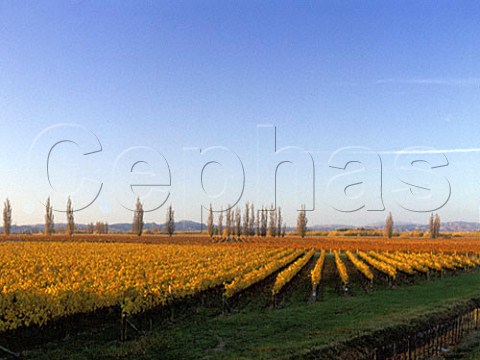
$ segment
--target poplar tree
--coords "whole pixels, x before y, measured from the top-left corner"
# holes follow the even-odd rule
[[[170,205],[167,209],[166,221],[165,226],[165,230],[168,235],[171,236],[174,234],[175,230],[174,211],[172,207],[172,205]]]
[[[48,197],[46,201],[45,208],[46,211],[45,216],[45,225],[44,232],[46,236],[47,236],[51,235],[54,231],[54,222],[53,207],[50,202],[50,197]]]
[[[281,212],[281,208],[279,206],[277,212],[276,218],[277,216],[277,227],[276,234],[279,238],[282,234],[282,225],[283,221]]]
[[[434,220],[434,216],[432,212],[429,219],[429,233],[431,238],[435,238]]]
[[[12,210],[9,199],[8,198],[4,201],[3,218],[3,229],[4,235],[10,235],[11,231],[12,217]]]
[[[438,214],[435,214],[433,229],[434,229],[434,238],[438,238],[440,233],[440,218]]]
[[[392,237],[393,233],[393,225],[394,225],[392,213],[390,211],[389,214],[386,220],[385,228],[384,231],[385,237],[390,238]]]
[[[255,235],[255,214],[254,205],[255,204],[251,203],[250,208],[249,226],[248,224],[249,231],[249,235],[251,236]]]
[[[225,228],[226,232],[226,236],[229,237],[232,233],[232,214],[231,207],[229,204],[228,207],[226,211],[226,224]]]
[[[142,203],[141,203],[139,198],[137,198],[134,214],[132,226],[132,232],[140,237],[142,234],[144,222],[143,224],[143,218],[144,212]]]
[[[261,236],[260,223],[260,211],[257,211],[257,213],[255,217],[255,235],[257,236]]]
[[[97,234],[107,234],[108,232],[108,223],[104,222],[96,222],[95,227],[94,233]]]
[[[66,215],[67,219],[66,232],[69,236],[72,236],[74,232],[75,226],[74,221],[73,208],[71,198],[69,197],[67,201]]]
[[[249,222],[250,208],[249,203],[248,201],[245,205],[244,213],[243,218],[243,227],[242,232],[244,236],[249,236]]]
[[[241,216],[240,211],[237,206],[237,208],[235,210],[235,233],[239,238],[241,234]]]
[[[260,228],[260,235],[263,237],[265,237],[267,233],[267,216],[266,211],[267,211],[263,206],[261,211]]]
[[[223,208],[221,208],[218,218],[218,235],[222,236],[223,228]]]
[[[297,220],[297,232],[302,238],[306,236],[307,230],[307,226],[308,220],[306,216],[306,214],[305,205],[302,205],[301,209],[298,213]]]
[[[207,232],[211,239],[212,235],[213,237],[214,228],[214,224],[213,213],[212,204],[210,204],[209,213],[207,224]]]
[[[273,204],[272,204],[270,208],[269,215],[268,234],[269,236],[274,237],[276,236],[276,212],[274,207]]]

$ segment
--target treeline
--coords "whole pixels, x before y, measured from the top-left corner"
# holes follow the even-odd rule
[[[248,237],[252,236],[263,237],[284,237],[286,233],[286,222],[283,221],[281,207],[275,208],[272,204],[270,207],[262,206],[257,212],[253,203],[246,202],[243,212],[237,206],[235,209],[229,204],[226,210],[220,209],[217,216],[217,222],[215,225],[214,213],[211,203],[209,209],[209,213],[207,221],[207,232],[210,237],[217,235],[228,238],[232,236],[237,237],[244,236]],[[305,206],[303,205],[297,217],[297,231],[300,236],[304,237],[307,232],[307,221]]]
[[[435,214],[432,213],[429,218],[429,237],[434,239],[439,237],[440,233],[440,227],[441,223],[440,218],[438,214],[433,215]],[[391,211],[387,217],[384,229],[384,236],[390,239],[393,235],[393,226],[394,228],[393,216]]]
[[[143,217],[144,215],[143,204],[141,203],[139,198],[137,198],[136,206],[135,208],[131,230],[132,233],[141,236],[144,232],[144,226]],[[168,208],[167,207],[166,218],[164,228],[164,233],[170,236],[174,235],[175,229],[174,210],[170,204]]]
[[[262,208],[256,211],[253,203],[246,202],[242,213],[238,207],[234,208],[230,204],[224,212],[222,208],[218,215],[217,224],[214,224],[214,212],[210,204],[207,226],[207,232],[210,236],[217,235],[226,237],[239,236],[284,237],[286,232],[286,223],[283,219],[281,208],[272,206]],[[66,226],[55,229],[54,222],[54,213],[50,198],[45,201],[45,211],[44,234],[48,236],[54,233],[64,233],[71,236],[75,233],[83,232],[90,234],[109,234],[109,226],[107,222],[89,223],[85,231],[80,231],[76,226],[74,216],[74,208],[70,196],[66,205]],[[137,198],[130,232],[139,236],[144,235],[144,211],[142,202]],[[3,218],[3,228],[5,236],[11,233],[12,220],[12,210],[10,202],[7,198],[4,203]],[[163,232],[171,237],[175,232],[175,226],[174,211],[171,205],[167,208]],[[297,233],[303,237],[307,234],[307,220],[305,207],[303,204],[297,218]]]
[[[270,207],[263,206],[256,211],[254,204],[247,202],[242,211],[237,207],[228,206],[225,210],[214,211],[210,203],[207,222],[207,233],[211,238],[215,235],[225,237],[255,236],[260,237],[284,237],[286,233],[286,223],[283,219],[281,208],[270,205]],[[144,215],[143,205],[137,197],[131,228],[131,233],[141,236],[145,232],[143,219]],[[75,225],[73,204],[69,196],[66,206],[66,227],[57,229],[57,233],[64,233],[71,236],[75,233],[81,232]],[[45,221],[44,232],[47,236],[55,233],[53,207],[48,197],[45,204]],[[314,235],[323,235],[366,236],[377,236],[381,234],[378,230],[369,230],[361,231],[356,230],[343,231],[337,230],[325,234],[316,231]],[[3,233],[10,236],[12,224],[12,208],[8,198],[4,201],[3,216]],[[308,231],[307,224],[308,222],[305,205],[302,205],[301,210],[298,211],[296,231],[299,236],[305,237]],[[166,212],[166,217],[163,229],[164,233],[171,236],[175,233],[175,227],[174,210],[170,204]],[[439,238],[441,222],[439,215],[432,213],[429,218],[429,230],[428,234],[430,238]],[[92,222],[87,225],[85,232],[89,234],[109,234],[109,226],[107,222]],[[391,211],[386,218],[383,236],[387,238],[400,235],[394,233],[394,225],[393,216]],[[217,214],[215,223],[215,213]]]
[[[109,234],[109,226],[107,222],[103,222],[97,221],[94,225],[93,221],[87,225],[86,229],[82,231],[76,226],[74,216],[74,209],[70,196],[67,201],[65,215],[66,213],[66,225],[55,229],[54,218],[54,210],[49,196],[45,203],[44,228],[44,234],[48,236],[54,233],[63,233],[71,236],[75,233],[100,234]],[[143,218],[144,214],[143,205],[137,197],[137,199],[131,229],[131,233],[141,236],[144,232],[144,225]],[[9,199],[4,200],[3,217],[3,231],[4,235],[10,235],[12,227],[12,208]],[[167,208],[167,214],[164,229],[166,234],[172,236],[175,231],[174,211],[171,205]]]

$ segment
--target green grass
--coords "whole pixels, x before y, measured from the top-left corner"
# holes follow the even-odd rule
[[[324,289],[323,301],[312,304],[307,302],[304,293],[310,287],[305,272],[299,286],[288,292],[283,308],[274,310],[261,306],[262,301],[257,300],[243,306],[239,312],[228,315],[218,315],[218,310],[199,307],[197,314],[159,328],[126,343],[106,342],[99,336],[86,334],[47,345],[28,353],[28,358],[39,359],[98,359],[102,358],[149,359],[255,359],[288,358],[318,347],[343,341],[377,330],[406,324],[420,316],[444,310],[473,298],[480,298],[480,273],[472,272],[408,286],[404,285],[396,289],[384,288],[367,293],[359,287],[353,289],[355,296],[339,296],[330,285]]]

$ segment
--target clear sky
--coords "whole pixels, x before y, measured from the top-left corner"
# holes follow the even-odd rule
[[[293,145],[311,153],[315,166],[315,210],[309,214],[309,224],[365,224],[384,220],[388,211],[393,211],[395,221],[427,222],[427,214],[410,210],[426,210],[448,200],[438,211],[444,221],[455,220],[478,221],[480,204],[480,45],[480,3],[473,1],[345,1],[290,2],[226,1],[154,2],[126,1],[4,1],[0,2],[0,198],[10,197],[16,224],[43,222],[43,211],[40,201],[51,193],[55,208],[63,208],[66,195],[71,194],[75,204],[89,204],[96,182],[77,192],[83,176],[104,184],[94,204],[77,213],[77,222],[104,220],[111,222],[130,221],[131,213],[125,209],[135,199],[128,186],[123,186],[114,164],[124,173],[137,161],[136,170],[158,175],[144,177],[140,184],[171,184],[166,204],[172,203],[179,218],[198,220],[200,204],[211,202],[224,207],[242,191],[242,176],[233,153],[242,161],[246,187],[239,203],[252,199],[257,205],[275,200],[269,196],[274,185],[271,172],[257,169],[257,160],[275,165],[284,155],[273,156],[271,129],[257,125],[275,125],[277,149]],[[279,170],[277,199],[289,223],[293,225],[299,203],[309,203],[308,162],[286,165]],[[400,164],[415,162],[424,172],[395,171],[395,160],[401,150],[412,147],[430,148],[402,156]],[[161,197],[138,186],[135,190],[153,210]],[[146,221],[164,222],[165,205],[146,215]],[[382,161],[383,212],[378,202],[379,155]],[[329,157],[343,147],[369,148],[338,156],[329,164]],[[340,162],[356,161],[345,178],[338,178]],[[46,173],[48,149],[63,140],[50,154],[49,171],[53,188],[48,188]],[[397,192],[403,181],[426,189]],[[343,188],[349,183],[364,183],[345,190],[351,198],[358,189],[358,199],[346,198]],[[184,148],[212,149],[204,157]],[[201,168],[216,156],[221,159],[205,168],[202,190]],[[103,150],[87,156],[81,153],[98,150],[95,135]],[[446,196],[445,178],[450,182],[450,197]],[[342,212],[334,209],[354,209],[358,205],[360,211]],[[63,214],[57,213],[56,222],[63,221]],[[223,191],[229,194],[209,199]],[[296,168],[300,181],[294,182]],[[351,173],[363,167],[364,173]],[[428,191],[436,193],[427,200]]]

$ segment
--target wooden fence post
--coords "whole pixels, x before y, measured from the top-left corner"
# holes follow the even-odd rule
[[[121,325],[120,334],[120,341],[122,342],[126,341],[127,335],[127,322],[126,315],[122,310],[120,324]]]

